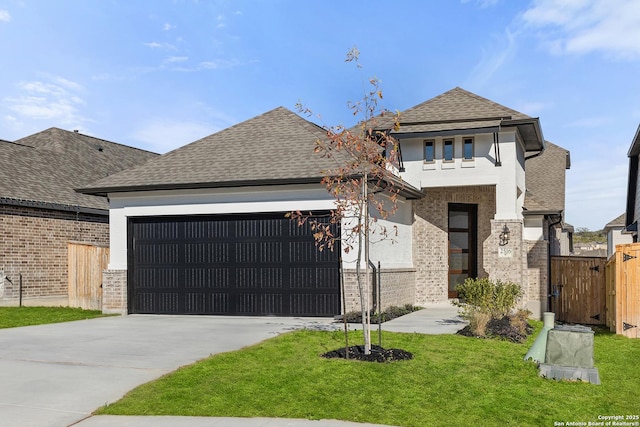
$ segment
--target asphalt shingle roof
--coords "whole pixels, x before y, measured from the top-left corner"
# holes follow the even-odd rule
[[[526,190],[524,206],[526,210],[534,212],[537,211],[564,211],[565,207],[565,172],[570,166],[570,162],[569,151],[552,143],[546,141],[546,147],[542,154],[536,157],[528,159],[525,163],[526,181]]]
[[[449,125],[455,122],[476,122],[480,119],[496,119],[499,123],[500,119],[513,120],[530,118],[529,116],[494,102],[458,87],[415,106],[401,113],[401,123],[405,124],[427,121],[433,123],[438,122]]]
[[[111,176],[83,188],[82,191],[94,194],[141,189],[221,187],[257,184],[295,182],[320,182],[322,171],[335,167],[335,163],[314,153],[315,142],[326,137],[326,131],[283,107],[275,109],[184,146],[140,166]]]
[[[102,210],[108,210],[107,199],[75,192],[75,188],[87,185],[93,181],[142,163],[158,155],[153,153],[85,135],[77,132],[71,132],[56,128],[51,128],[13,142],[0,141],[0,203],[27,203],[37,206],[57,206],[78,207]]]
[[[623,213],[605,225],[604,229],[624,228],[626,224],[625,225],[626,217],[626,213]]]

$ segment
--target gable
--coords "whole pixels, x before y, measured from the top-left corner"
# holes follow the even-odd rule
[[[411,137],[427,137],[439,135],[446,135],[483,132],[497,132],[504,127],[516,127],[528,151],[534,151],[541,150],[544,146],[542,132],[537,118],[532,118],[522,113],[489,100],[458,87],[455,88],[418,105],[401,112],[400,117],[400,130],[392,133],[398,138]]]

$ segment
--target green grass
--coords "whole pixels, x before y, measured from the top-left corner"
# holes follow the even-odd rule
[[[87,319],[104,316],[100,311],[94,310],[83,310],[79,308],[61,307],[0,307],[0,328],[8,328],[35,325],[64,322],[78,320]]]
[[[220,416],[231,417],[275,417],[321,419],[337,419],[404,426],[553,426],[554,422],[597,421],[598,415],[640,415],[640,340],[632,340],[607,333],[597,333],[595,340],[595,359],[603,385],[575,382],[561,382],[539,378],[535,363],[522,361],[542,323],[536,321],[536,333],[524,344],[469,338],[455,335],[383,334],[383,347],[406,349],[414,354],[414,360],[383,364],[320,358],[319,354],[343,346],[343,333],[300,331],[285,334],[239,351],[217,355],[134,389],[121,400],[98,410],[99,414]],[[362,339],[355,332],[352,341]]]

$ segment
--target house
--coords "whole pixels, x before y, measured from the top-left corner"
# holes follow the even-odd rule
[[[24,299],[41,298],[40,303],[46,303],[66,305],[67,290],[67,242],[76,241],[105,245],[109,244],[108,203],[105,198],[76,193],[74,188],[142,163],[157,155],[152,153],[81,134],[56,128],[51,128],[13,142],[0,141],[0,220],[0,304],[14,304],[19,296],[19,276],[22,275]]]
[[[340,267],[344,272],[347,311],[358,307],[355,288],[355,255],[315,250],[311,229],[298,227],[283,216],[291,210],[313,211],[318,219],[333,208],[333,200],[320,184],[321,171],[333,165],[312,152],[316,140],[326,137],[326,131],[281,107],[197,141],[151,161],[77,190],[86,194],[108,196],[110,204],[111,260],[104,277],[103,306],[106,312],[143,313],[330,315],[340,313]],[[564,198],[564,173],[569,164],[568,151],[544,142],[540,121],[464,90],[456,88],[402,113],[400,130],[389,130],[400,143],[403,166],[399,175],[403,182],[398,212],[386,221],[398,231],[393,241],[382,241],[371,246],[370,260],[381,265],[382,305],[441,303],[456,297],[455,286],[468,277],[487,277],[521,284],[526,292],[523,305],[539,317],[547,308],[550,242],[562,233]],[[551,173],[562,183],[532,176]],[[528,167],[536,156],[543,165]]]
[[[543,152],[526,157],[526,174],[527,178],[524,213],[525,225],[542,219],[546,215],[551,226],[544,231],[549,235],[544,238],[549,241],[550,247],[549,251],[551,256],[567,256],[573,252],[573,226],[564,222],[565,198],[565,176],[566,170],[570,169],[571,163],[569,151],[546,140],[546,146]]]
[[[625,219],[626,215],[623,213],[605,225],[604,230],[607,236],[607,252],[606,256],[609,257],[615,253],[617,244],[624,244],[633,243],[633,239],[631,235],[623,232],[625,228]]]
[[[640,126],[639,126],[632,141],[631,145],[628,151],[629,163],[629,174],[628,176],[625,223],[625,231],[629,233],[632,237],[633,243],[638,242],[638,221],[640,218],[640,198],[639,194],[640,188],[639,181],[638,169],[640,158]]]

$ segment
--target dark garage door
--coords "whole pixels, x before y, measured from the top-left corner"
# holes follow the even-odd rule
[[[279,214],[268,214],[133,218],[129,219],[128,276],[129,313],[312,316],[332,316],[340,312],[339,265],[339,247],[332,251],[317,251],[309,224],[301,226]]]

